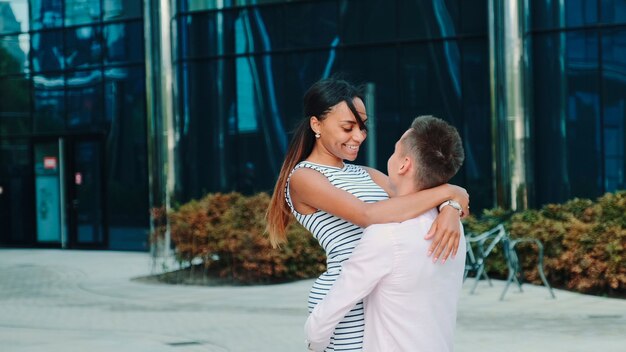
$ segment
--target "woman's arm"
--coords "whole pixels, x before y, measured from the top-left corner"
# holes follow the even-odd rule
[[[337,188],[330,183],[327,178],[317,171],[306,168],[300,168],[293,173],[290,180],[290,195],[296,209],[319,209],[344,219],[360,227],[366,227],[372,224],[395,222],[401,222],[415,217],[419,215],[449,199],[454,199],[463,204],[468,203],[461,194],[465,193],[462,188],[450,185],[443,185],[404,196],[397,197],[373,203],[367,203],[363,202],[350,193]]]

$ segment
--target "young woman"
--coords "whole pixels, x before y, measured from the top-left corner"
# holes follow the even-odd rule
[[[309,296],[309,312],[324,297],[340,272],[342,262],[348,259],[361,236],[364,227],[377,223],[399,222],[410,219],[449,200],[455,200],[468,212],[469,197],[463,188],[451,185],[444,185],[405,196],[388,199],[388,177],[377,170],[345,163],[344,160],[354,161],[365,138],[367,117],[361,91],[344,80],[328,79],[315,83],[306,93],[304,99],[304,119],[297,129],[288,149],[270,204],[267,215],[269,236],[273,245],[277,246],[286,241],[286,229],[291,219],[291,215],[314,235],[327,254],[327,270],[315,281]],[[416,255],[433,255],[434,262],[440,257],[444,262],[450,254],[455,255],[460,237],[460,212],[453,207],[444,206],[428,235],[435,238],[428,253],[416,253]],[[361,350],[363,337],[363,305],[360,301],[337,327],[327,351]]]

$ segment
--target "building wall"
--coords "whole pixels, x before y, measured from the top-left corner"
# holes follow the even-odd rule
[[[173,48],[175,110],[173,116],[177,166],[174,202],[181,203],[209,192],[237,190],[246,193],[272,190],[291,132],[302,115],[302,95],[313,82],[340,72],[344,78],[373,87],[373,109],[368,112],[376,124],[375,166],[384,169],[395,142],[416,115],[431,114],[447,120],[460,130],[466,149],[466,163],[452,182],[466,187],[472,196],[473,211],[495,206],[490,100],[487,0],[367,0],[172,0],[171,29]],[[149,201],[148,190],[145,42],[142,0],[0,0],[0,245],[61,245],[38,241],[39,193],[35,186],[43,165],[40,155],[62,138],[69,170],[96,160],[94,175],[100,177],[99,194],[82,197],[99,200],[86,218],[77,217],[68,226],[76,228],[74,242],[80,245],[80,222],[99,221],[103,228],[95,247],[122,249],[146,249]],[[525,77],[533,159],[535,206],[576,197],[592,197],[624,187],[625,146],[626,0],[527,0],[521,2],[525,9],[525,42],[528,47],[529,71]],[[71,210],[73,197],[79,197],[76,175],[68,173],[66,207]],[[356,162],[367,163],[367,145]]]
[[[64,141],[65,153],[59,160],[68,171],[86,167],[79,175],[67,174],[65,179],[67,187],[66,204],[56,202],[54,206],[67,209],[70,218],[73,206],[79,209],[68,225],[68,233],[75,229],[76,238],[70,246],[102,246],[115,249],[147,249],[148,210],[146,144],[145,81],[142,1],[100,0],[12,0],[0,2],[0,185],[3,189],[0,200],[0,243],[10,245],[60,245],[59,240],[48,242],[38,240],[37,236],[46,237],[37,226],[42,207],[35,188],[38,172],[40,146],[57,146],[59,138]],[[90,183],[99,185],[87,191],[85,186]],[[88,229],[90,222],[96,224],[94,230]]]
[[[178,130],[182,176],[178,198],[186,200],[216,190],[271,191],[281,164],[291,131],[302,117],[302,97],[307,88],[317,80],[338,73],[357,83],[373,83],[375,109],[367,113],[374,117],[377,129],[377,166],[385,171],[386,161],[393,150],[393,143],[406,129],[414,117],[423,114],[431,114],[447,120],[459,129],[464,140],[467,156],[465,165],[453,182],[469,188],[475,209],[493,205],[491,141],[489,119],[488,45],[486,1],[379,1],[295,1],[289,2],[261,1],[259,5],[250,6],[243,2],[224,1],[221,7],[210,1],[180,1],[172,19],[177,37],[174,63],[179,83],[178,106]],[[366,149],[355,162],[365,163]]]

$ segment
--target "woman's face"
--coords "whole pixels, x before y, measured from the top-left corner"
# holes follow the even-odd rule
[[[359,127],[355,117],[345,102],[341,102],[333,107],[327,114],[325,120],[319,121],[316,117],[312,118],[311,125],[314,132],[319,132],[320,136],[318,143],[325,151],[342,160],[354,161],[357,157],[360,146],[366,138],[367,132]],[[353,99],[353,103],[363,122],[365,123],[367,119],[364,102],[358,97]]]

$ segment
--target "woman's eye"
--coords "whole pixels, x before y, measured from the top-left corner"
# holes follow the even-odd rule
[[[344,127],[344,131],[347,132],[352,132],[352,129],[345,129]]]

